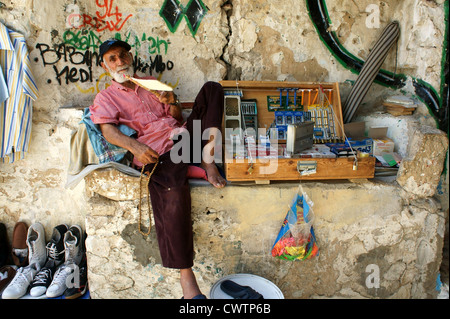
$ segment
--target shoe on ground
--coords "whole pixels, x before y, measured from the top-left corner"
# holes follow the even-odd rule
[[[57,297],[62,296],[68,287],[71,286],[71,282],[73,275],[77,270],[77,265],[73,264],[69,264],[63,263],[57,270],[50,285],[46,291],[46,297],[53,298]]]
[[[235,299],[264,299],[264,297],[259,293],[250,287],[248,286],[242,286],[230,280],[224,280],[220,285],[221,290]]]
[[[65,261],[65,251],[64,240],[65,234],[69,228],[66,224],[62,224],[54,227],[52,235],[50,242],[46,245],[48,260],[47,258],[47,263],[55,263],[57,267]]]
[[[43,295],[46,294],[47,289],[50,285],[53,279],[54,274],[56,270],[56,266],[54,267],[45,267],[40,270],[39,271],[35,276],[33,279],[32,283],[30,285],[30,295],[33,297],[38,297]]]
[[[28,230],[28,225],[23,222],[17,222],[14,227],[13,232],[12,244],[11,253],[14,264],[18,267],[23,267],[27,266],[29,261],[28,258],[27,234]]]
[[[79,271],[79,266],[82,260],[84,251],[83,247],[84,243],[84,235],[80,226],[76,225],[72,225],[64,235],[65,261],[57,270],[51,283],[46,292],[46,297],[53,298],[63,295],[68,288],[72,288],[74,284],[72,281]]]
[[[2,294],[2,299],[16,299],[20,298],[26,294],[29,287],[35,275],[39,269],[39,265],[35,264],[31,264],[27,266],[19,268],[16,272],[15,276],[9,284],[5,289]]]
[[[37,264],[40,270],[45,264],[47,259],[47,255],[45,237],[45,231],[43,226],[39,223],[34,223],[28,228],[27,239],[27,244],[29,253],[28,260],[30,265],[33,264]]]
[[[69,229],[65,234],[64,238],[65,256],[65,263],[72,263],[78,265],[81,263],[84,251],[84,235],[82,230],[80,226],[76,225],[72,225]]]
[[[64,294],[65,299],[75,299],[80,297],[84,295],[87,290],[88,286],[88,278],[87,273],[88,271],[86,259],[86,255],[84,255],[81,264],[78,269],[79,269],[78,274],[74,271],[74,279],[72,283],[71,281],[72,287],[68,287]]]
[[[16,273],[16,269],[12,266],[4,266],[0,268],[0,295],[1,295],[3,291],[9,284],[13,279]]]
[[[58,266],[64,262],[65,253],[64,240],[64,236],[68,229],[68,225],[63,224],[56,226],[53,230],[52,237],[50,241],[46,246],[48,259],[44,266],[35,276],[30,286],[30,295],[33,297],[38,297],[46,293],[47,289],[50,285],[53,279],[55,273]]]

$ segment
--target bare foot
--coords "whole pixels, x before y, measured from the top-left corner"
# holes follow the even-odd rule
[[[227,182],[221,175],[216,166],[215,163],[212,163],[208,164],[204,162],[202,162],[201,166],[206,172],[208,181],[215,187],[218,188],[222,188],[226,186]]]

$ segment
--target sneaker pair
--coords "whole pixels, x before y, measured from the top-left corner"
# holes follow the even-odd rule
[[[36,273],[44,266],[47,256],[45,246],[45,231],[41,223],[35,223],[28,228],[26,241],[28,249],[28,265],[19,268],[16,273],[13,279],[5,289],[2,295],[2,299],[17,299],[25,295]]]
[[[62,295],[68,286],[66,283],[71,272],[67,272],[67,269],[72,269],[77,266],[81,262],[84,251],[83,247],[84,241],[84,237],[81,227],[77,225],[72,226],[68,229],[67,225],[60,225],[55,227],[53,232],[51,241],[45,246],[45,232],[43,227],[40,223],[36,223],[28,228],[27,243],[29,254],[29,264],[18,269],[13,279],[3,292],[2,299],[18,299],[25,295],[30,287],[30,296],[35,297],[41,296],[45,293],[47,297],[56,297]]]
[[[46,291],[46,297],[53,298],[62,296],[68,288],[77,288],[80,286],[79,281],[80,267],[85,251],[84,245],[85,237],[81,227],[77,225],[72,225],[64,235],[65,261],[57,269]]]
[[[51,241],[46,244],[47,256],[47,260],[43,268],[38,271],[33,280],[30,286],[30,295],[33,297],[38,297],[44,295],[52,281],[55,272],[58,266],[64,262],[64,252],[65,254],[64,239],[65,235],[69,228],[66,224],[57,225],[53,230]]]

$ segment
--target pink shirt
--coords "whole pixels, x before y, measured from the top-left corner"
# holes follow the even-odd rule
[[[173,143],[172,137],[184,129],[184,126],[168,114],[171,105],[161,103],[155,95],[144,89],[138,86],[133,90],[128,88],[113,80],[111,85],[97,94],[93,104],[90,108],[92,121],[96,124],[123,124],[133,129],[138,133],[137,140],[142,143],[146,144],[161,155],[171,150]],[[134,158],[134,163],[138,166],[142,166],[142,164]],[[142,79],[156,79],[153,77],[145,77]]]

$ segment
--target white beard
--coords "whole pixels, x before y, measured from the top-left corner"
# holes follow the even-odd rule
[[[107,65],[106,64],[107,70],[108,68],[109,73],[113,78],[116,82],[121,83],[121,84],[127,81],[129,80],[124,76],[131,76],[129,73],[130,66],[126,66],[119,69],[115,71],[112,71],[110,67]],[[121,72],[124,71],[126,72]]]

